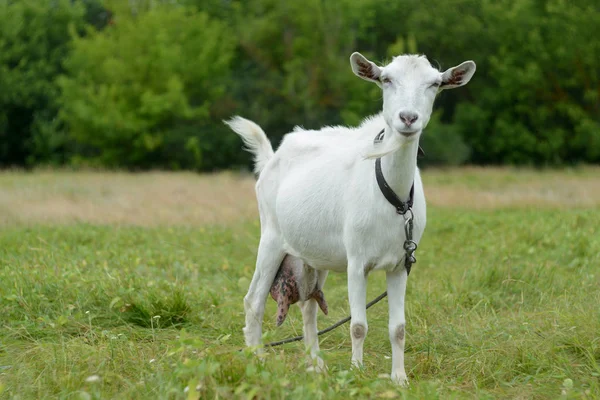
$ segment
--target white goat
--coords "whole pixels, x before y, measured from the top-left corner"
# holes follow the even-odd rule
[[[367,334],[366,297],[367,276],[372,270],[386,271],[389,310],[389,334],[392,350],[391,379],[400,384],[408,383],[404,363],[405,329],[405,292],[408,274],[404,264],[405,252],[403,245],[405,240],[404,219],[382,194],[375,177],[375,158],[380,158],[382,173],[390,188],[404,201],[408,200],[414,184],[414,200],[412,211],[414,218],[413,240],[418,243],[426,225],[426,204],[421,180],[416,163],[420,135],[430,118],[435,97],[440,90],[465,85],[474,74],[476,67],[474,61],[467,61],[442,73],[432,67],[424,56],[404,55],[396,57],[386,67],[379,67],[357,52],[349,57],[353,72],[362,79],[376,83],[383,91],[383,112],[367,119],[358,128],[328,127],[318,131],[306,131],[297,127],[287,135],[275,154],[263,130],[256,124],[238,116],[226,122],[240,136],[255,156],[256,172],[261,173],[256,186],[261,225],[261,236],[254,275],[244,302],[246,315],[245,338],[247,346],[259,346],[261,342],[263,317],[268,293],[280,265],[287,254],[297,257],[318,271],[318,284],[321,289],[329,271],[347,272],[351,318],[352,364],[361,367],[363,359],[363,344]],[[317,332],[317,301],[311,299],[301,303],[305,342],[318,369],[325,365],[318,355],[319,347]],[[374,137],[384,129],[384,139],[379,143],[374,143]]]

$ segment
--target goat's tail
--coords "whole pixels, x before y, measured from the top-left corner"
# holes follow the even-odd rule
[[[251,152],[254,156],[255,167],[254,168],[255,173],[259,174],[265,166],[269,160],[273,157],[274,153],[272,146],[265,133],[259,125],[249,120],[239,116],[235,116],[229,120],[223,122],[226,124],[243,139],[247,150]]]

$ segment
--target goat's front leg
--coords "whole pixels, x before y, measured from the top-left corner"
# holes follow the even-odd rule
[[[392,362],[391,379],[395,382],[404,386],[408,385],[408,382],[404,364],[405,332],[405,296],[407,281],[407,274],[405,268],[399,268],[397,271],[387,273],[387,287],[389,310],[389,334],[392,350]]]
[[[363,264],[350,261],[348,267],[348,288],[351,318],[351,323],[350,327],[352,344],[352,363],[354,366],[361,367],[363,363],[363,345],[367,334],[368,328],[366,313],[366,300],[367,278]]]
[[[279,235],[266,230],[260,240],[257,257],[256,267],[248,292],[244,298],[244,302],[246,318],[246,324],[243,330],[245,335],[246,345],[250,347],[261,345],[262,331],[262,324],[265,308],[266,299],[276,274],[285,255]]]

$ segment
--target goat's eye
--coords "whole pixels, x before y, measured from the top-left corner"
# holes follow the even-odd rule
[[[387,77],[382,77],[381,79],[382,83],[389,84],[387,83],[391,83],[391,80]]]

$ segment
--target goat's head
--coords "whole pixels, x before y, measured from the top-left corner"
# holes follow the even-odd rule
[[[416,139],[429,121],[436,94],[441,90],[454,88],[467,84],[475,72],[476,66],[473,61],[466,61],[455,67],[449,69],[442,73],[433,67],[425,56],[405,55],[395,57],[392,62],[384,67],[379,67],[356,51],[351,55],[350,60],[353,72],[362,79],[376,83],[383,91],[383,115],[387,125],[401,137],[403,141]]]

